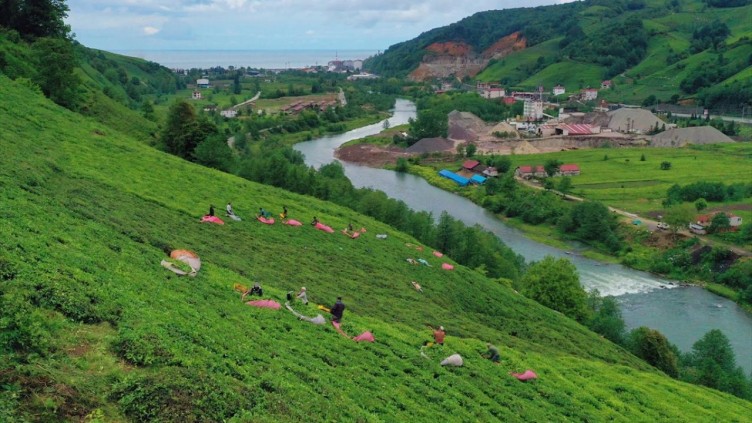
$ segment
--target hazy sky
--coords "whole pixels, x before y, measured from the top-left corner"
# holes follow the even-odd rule
[[[395,43],[411,39],[425,31],[457,21],[479,11],[559,3],[565,3],[572,0],[414,0],[132,0],[68,0],[69,16],[67,20],[80,43],[89,47],[107,50],[194,49],[216,50],[291,49],[343,49],[382,50]]]

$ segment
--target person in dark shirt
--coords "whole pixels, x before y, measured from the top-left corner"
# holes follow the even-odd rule
[[[242,299],[249,295],[253,296],[254,295],[258,295],[259,297],[263,296],[263,291],[259,283],[255,283],[254,286],[244,293],[243,294],[241,298]]]
[[[332,316],[332,320],[339,323],[343,315],[345,308],[345,306],[343,302],[341,297],[338,297],[336,303],[331,307],[330,312]]]
[[[214,206],[212,205],[210,205],[209,211],[208,215],[210,216],[214,216]]]
[[[319,222],[319,221],[316,216],[314,216],[312,221],[311,224],[313,226],[317,225]]]
[[[483,356],[488,359],[497,364],[500,360],[500,355],[497,347],[493,345],[490,343],[487,344],[488,351]]]

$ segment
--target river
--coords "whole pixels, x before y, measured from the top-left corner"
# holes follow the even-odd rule
[[[693,343],[711,329],[721,329],[729,339],[735,351],[738,363],[748,372],[752,372],[752,316],[744,311],[734,302],[697,287],[681,288],[664,279],[619,265],[602,263],[577,255],[578,247],[575,243],[569,253],[531,240],[520,231],[505,225],[490,212],[464,198],[432,186],[417,176],[342,162],[346,174],[356,187],[369,187],[383,191],[389,196],[403,201],[412,209],[432,212],[437,219],[443,211],[469,225],[477,224],[498,236],[510,247],[529,261],[539,260],[547,255],[567,258],[578,268],[582,284],[589,290],[598,289],[602,295],[614,295],[620,303],[624,319],[629,329],[641,326],[646,326],[659,330],[682,351],[689,351]],[[317,168],[334,160],[334,150],[347,141],[378,133],[383,129],[383,121],[344,133],[296,144],[295,149],[305,154],[307,164]],[[403,124],[416,115],[415,104],[406,100],[397,100],[393,114],[388,120],[391,126]]]

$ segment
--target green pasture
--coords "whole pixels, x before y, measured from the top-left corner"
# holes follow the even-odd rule
[[[521,86],[532,87],[536,87],[542,85],[548,89],[558,84],[564,86],[568,93],[575,93],[580,89],[591,87],[600,87],[605,71],[603,67],[593,64],[570,61],[563,61],[551,65],[547,67],[520,83]]]
[[[332,204],[253,183],[171,157],[109,128],[54,105],[19,84],[0,77],[0,114],[7,118],[0,129],[0,209],[5,221],[0,227],[0,306],[5,343],[18,346],[0,355],[3,412],[33,421],[308,421],[435,421],[437,415],[448,421],[513,421],[522,416],[531,421],[658,421],[662,420],[741,421],[747,417],[750,403],[716,391],[675,381],[576,323],[521,296],[503,284],[465,267],[446,272],[428,247],[418,251],[415,240],[385,225]],[[266,296],[284,302],[285,292],[307,286],[312,304],[294,308],[310,317],[318,313],[315,304],[330,304],[341,295],[347,305],[343,328],[349,335],[372,330],[378,342],[359,344],[338,334],[328,325],[321,327],[300,321],[287,311],[258,309],[243,304],[232,285],[261,282]],[[349,224],[369,230],[357,240],[349,239],[337,231],[331,235],[305,226],[264,225],[251,218],[259,206],[277,213],[286,205],[291,217],[307,223],[314,215],[337,230]],[[195,278],[179,277],[159,266],[167,251],[179,248],[194,250],[202,259],[202,269]],[[219,212],[228,200],[244,220],[220,225],[198,223],[212,203]],[[420,355],[419,346],[431,336],[424,324],[445,325],[449,334],[445,346]],[[478,356],[489,341],[499,345],[504,362],[497,366]],[[437,362],[456,352],[466,360],[463,368],[442,368]],[[507,374],[531,368],[541,377],[525,385]],[[427,259],[431,266],[409,266],[407,257]],[[423,294],[411,288],[411,279],[423,284]]]
[[[630,69],[627,74],[631,77],[635,77],[638,75],[647,76],[663,70],[667,67],[666,58],[671,52],[677,53],[686,50],[689,46],[688,41],[680,34],[668,32],[669,33],[657,34],[650,37],[647,52],[645,59],[636,66]]]
[[[718,144],[710,146],[677,148],[605,148],[530,155],[510,155],[514,167],[524,165],[543,164],[546,160],[555,159],[565,163],[579,164],[582,174],[572,177],[574,189],[572,194],[592,200],[600,201],[612,206],[635,212],[645,212],[659,209],[669,187],[675,184],[682,185],[700,181],[716,181],[730,184],[736,182],[749,182],[752,169],[752,143],[738,143],[734,144]],[[660,170],[660,163],[667,161],[672,164],[671,170]],[[646,161],[639,161],[644,153]]]
[[[540,56],[541,57],[548,58],[557,54],[559,50],[558,45],[562,38],[556,38],[519,51],[514,52],[489,66],[477,75],[476,79],[480,81],[496,82],[505,77],[521,80],[525,79],[529,76],[526,72],[526,68],[533,67]]]

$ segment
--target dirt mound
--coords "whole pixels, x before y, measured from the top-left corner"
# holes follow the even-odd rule
[[[511,137],[515,138],[519,137],[515,127],[505,122],[501,122],[494,126],[490,130],[490,134],[497,133],[495,132],[502,133],[506,132],[506,133],[511,134]]]
[[[665,131],[654,136],[651,143],[652,146],[661,147],[680,147],[689,144],[703,144],[726,143],[734,142],[733,140],[715,128],[707,125],[702,127],[678,128]]]
[[[498,40],[483,52],[483,57],[489,59],[503,57],[515,51],[526,49],[526,39],[519,31],[513,33]]]
[[[533,154],[540,153],[539,149],[533,146],[528,142],[523,140],[523,141],[516,145],[513,149],[513,154]]]
[[[408,154],[417,154],[439,152],[450,152],[454,151],[454,142],[444,138],[425,138],[420,140],[405,150]]]
[[[480,135],[488,133],[488,125],[481,119],[471,113],[465,112],[461,112],[454,110],[448,114],[448,137],[453,140],[470,141],[477,141]]]
[[[621,108],[606,113],[611,118],[607,126],[612,130],[620,132],[632,132],[645,133],[649,132],[656,127],[656,123],[659,127],[665,123],[648,110],[632,108]]]

